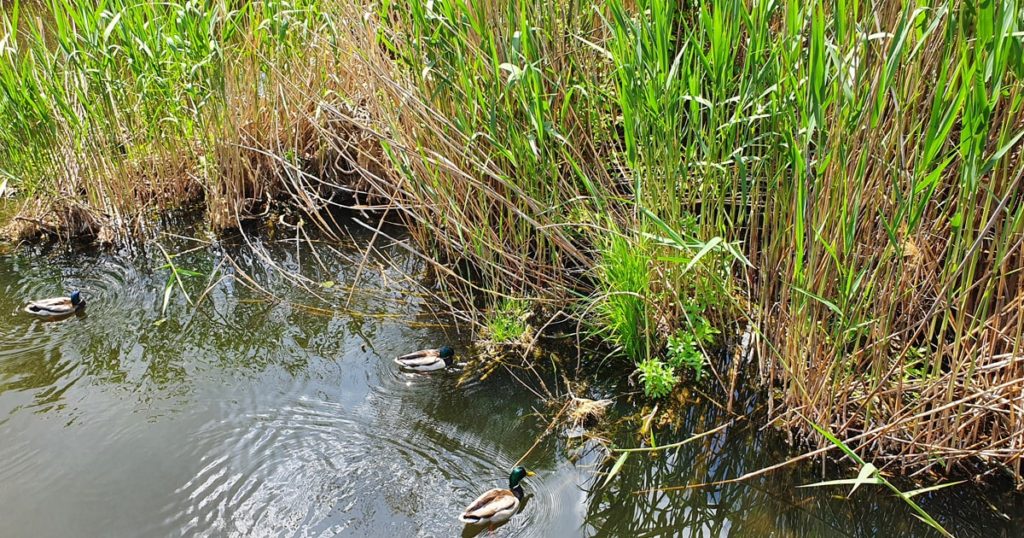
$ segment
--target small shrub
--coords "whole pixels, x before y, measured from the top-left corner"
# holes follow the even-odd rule
[[[699,350],[693,334],[687,331],[680,329],[673,335],[668,337],[668,345],[667,356],[669,364],[675,367],[686,367],[694,372],[698,381],[700,380],[704,361],[703,353]]]
[[[719,333],[702,314],[698,309],[688,309],[689,329],[678,329],[675,334],[668,337],[667,356],[669,365],[675,368],[686,367],[695,372],[696,380],[700,380],[705,359],[701,347],[712,343],[715,335]]]
[[[512,299],[504,299],[493,311],[487,324],[488,334],[495,343],[508,343],[515,342],[521,339],[528,329],[526,318],[529,314],[529,307],[525,301]]]
[[[645,395],[650,398],[662,398],[670,393],[679,380],[675,373],[675,369],[671,366],[656,358],[650,358],[638,363],[637,367],[644,389]]]

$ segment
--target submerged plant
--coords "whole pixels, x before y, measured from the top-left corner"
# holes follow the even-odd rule
[[[158,268],[162,270],[165,269],[169,270],[166,282],[164,288],[161,310],[161,318],[155,322],[156,326],[166,322],[166,314],[175,287],[180,290],[181,294],[190,305],[194,306],[193,300],[186,290],[185,285],[184,277],[194,278],[204,276],[203,274],[184,268],[180,267],[173,261],[176,255],[169,255],[162,245],[156,242],[156,245],[165,259],[166,263]]]

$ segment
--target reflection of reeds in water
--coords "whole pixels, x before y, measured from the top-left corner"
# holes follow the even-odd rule
[[[728,483],[736,478],[758,470],[755,466],[775,463],[783,445],[774,433],[761,431],[756,423],[745,421],[733,423],[727,428],[715,428],[715,424],[729,423],[723,411],[705,408],[701,413],[691,413],[683,420],[684,428],[698,432],[702,423],[713,433],[681,446],[635,453],[606,485],[603,474],[596,474],[588,489],[587,529],[590,536],[651,536],[674,535],[684,529],[690,535],[729,536],[898,536],[921,531],[922,527],[910,518],[887,516],[908,511],[895,497],[862,492],[851,503],[840,497],[827,498],[794,487],[815,480],[814,470],[802,465],[790,466],[738,483]],[[708,484],[689,489],[677,489],[677,485]],[[664,432],[660,433],[663,444],[668,446]],[[604,469],[609,470],[612,458]]]
[[[193,355],[214,357],[222,366],[257,372],[276,364],[299,374],[309,353],[296,348],[284,365],[273,349],[301,341],[315,347],[315,354],[329,356],[344,354],[345,334],[361,339],[367,348],[374,348],[372,335],[378,326],[398,325],[409,331],[430,330],[442,334],[451,327],[450,321],[430,315],[431,297],[411,289],[418,286],[404,270],[386,267],[364,275],[347,308],[350,287],[341,285],[322,291],[323,299],[311,297],[246,247],[217,244],[174,234],[163,234],[145,256],[131,258],[103,254],[62,256],[40,267],[36,258],[12,257],[0,279],[14,302],[58,286],[61,280],[82,285],[89,302],[88,316],[45,325],[25,314],[4,328],[0,355],[18,360],[1,361],[4,375],[28,384],[23,389],[35,389],[66,381],[73,384],[84,375],[118,384],[161,387],[190,386],[189,359]],[[319,253],[334,278],[354,271],[357,251]],[[264,254],[271,260],[283,260],[295,253],[293,244],[266,241]],[[55,349],[73,360],[56,361],[71,369],[35,355]],[[296,275],[309,280],[324,281],[321,267],[311,267]],[[410,256],[382,245],[381,254],[400,264]],[[183,357],[183,347],[187,349],[190,357]]]

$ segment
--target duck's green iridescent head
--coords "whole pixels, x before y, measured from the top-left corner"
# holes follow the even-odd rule
[[[81,301],[81,297],[80,292],[79,290],[75,290],[70,294],[70,298],[72,305],[77,306]]]
[[[509,485],[510,489],[515,489],[525,477],[531,476],[535,476],[536,473],[529,471],[520,465],[511,470],[509,477]]]
[[[454,351],[451,347],[447,346],[443,346],[438,350],[440,358],[445,359],[451,359],[454,355]]]

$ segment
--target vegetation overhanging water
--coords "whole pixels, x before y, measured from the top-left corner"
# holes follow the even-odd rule
[[[1021,420],[1024,245],[1022,16],[1017,2],[717,1],[687,4],[658,0],[477,3],[458,0],[421,2],[298,1],[129,3],[48,1],[5,5],[0,43],[0,210],[10,237],[91,237],[105,244],[136,245],[158,233],[151,212],[197,204],[218,236],[256,219],[300,242],[316,227],[337,239],[346,232],[329,208],[350,206],[376,218],[362,224],[374,230],[389,218],[405,221],[413,251],[438,274],[434,289],[466,328],[501,345],[540,336],[553,326],[575,323],[581,340],[610,352],[592,364],[638,381],[649,403],[677,400],[689,391],[727,393],[731,412],[739,366],[713,350],[747,334],[758,374],[747,379],[765,388],[767,411],[757,419],[796,433],[798,444],[820,452],[842,445],[873,482],[892,475],[969,477],[991,482],[1010,475],[1021,488]],[[183,268],[163,287],[168,298],[196,275]],[[366,251],[392,238],[375,234]]]
[[[705,533],[735,536],[928,536],[928,531],[896,498],[864,490],[847,500],[835,491],[797,489],[820,478],[820,468],[805,463],[743,483],[663,493],[657,487],[729,479],[785,459],[791,451],[774,430],[760,431],[756,423],[739,424],[690,447],[635,457],[606,485],[604,453],[593,445],[572,443],[561,429],[532,449],[552,413],[514,378],[499,371],[486,380],[459,384],[457,371],[430,376],[401,374],[390,359],[406,351],[451,341],[467,359],[475,352],[458,328],[422,291],[431,286],[426,265],[397,244],[384,244],[362,265],[369,232],[359,233],[335,249],[317,251],[287,239],[224,240],[211,244],[205,232],[181,230],[156,240],[182,270],[202,275],[182,279],[193,305],[176,289],[165,307],[164,289],[172,274],[158,248],[141,253],[95,254],[83,249],[27,249],[0,257],[0,309],[5,317],[0,347],[0,503],[0,535],[11,536],[317,535],[322,536],[459,535],[458,510],[483,488],[500,484],[508,468],[522,456],[540,474],[529,482],[524,511],[497,532],[502,536],[625,536]],[[958,536],[1010,536],[1023,508],[1014,496],[968,486],[924,496],[923,505]],[[43,324],[20,312],[21,300],[63,286],[81,288],[90,297],[86,317]],[[654,429],[662,445],[726,421],[727,414],[708,399],[693,395],[672,425]],[[627,421],[615,439],[619,446],[638,446],[632,417],[640,411],[619,397],[607,423]],[[324,302],[293,284],[272,263],[318,283],[338,283],[317,289]],[[595,380],[588,397],[620,393],[621,388]],[[754,410],[760,399],[750,391],[739,392],[736,407]],[[361,274],[356,290],[346,286]]]

